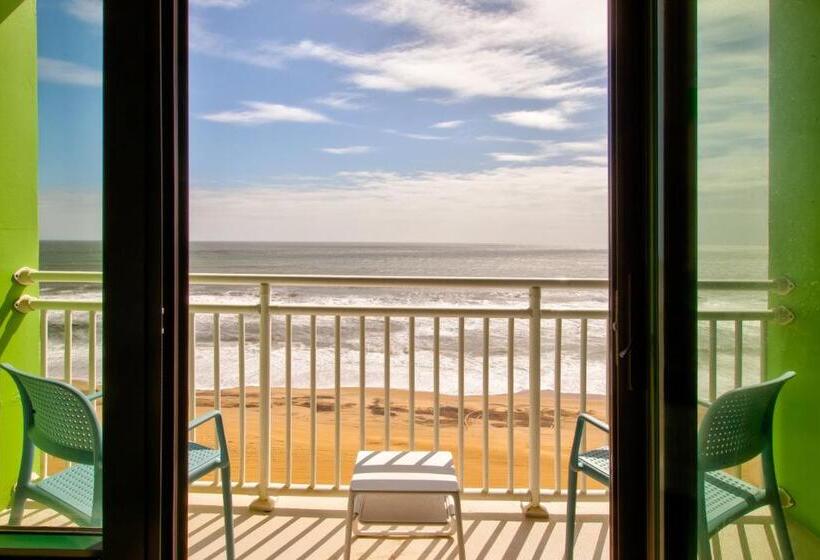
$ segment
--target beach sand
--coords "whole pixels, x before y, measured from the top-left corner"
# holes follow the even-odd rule
[[[234,480],[238,480],[244,469],[246,482],[259,480],[259,390],[255,387],[246,389],[245,423],[246,429],[246,451],[244,465],[241,458],[239,431],[239,389],[223,389],[220,403],[226,430]],[[506,488],[508,483],[508,411],[506,395],[492,395],[488,400],[489,464],[488,483],[491,488]],[[484,419],[482,397],[466,396],[464,400],[465,414],[464,436],[465,448],[463,484],[469,488],[483,487],[482,448]],[[310,480],[310,399],[308,390],[294,389],[292,395],[292,483],[307,484]],[[317,439],[316,484],[333,484],[335,480],[334,450],[335,400],[333,390],[318,390],[317,395]],[[359,392],[358,388],[342,388],[340,398],[341,452],[341,483],[346,484],[350,477],[356,453],[361,449]],[[525,489],[528,478],[528,394],[514,394],[513,435],[513,486]],[[271,389],[271,482],[278,483],[285,481],[285,389]],[[553,488],[555,447],[554,413],[555,407],[553,391],[543,391],[541,405],[541,488]],[[368,388],[365,393],[365,449],[380,449],[384,447],[384,390]],[[390,398],[390,450],[409,449],[408,391],[393,389]],[[560,407],[561,437],[560,446],[562,487],[566,487],[566,462],[570,449],[580,402],[578,395],[562,393]],[[415,392],[415,449],[433,449],[433,393]],[[457,466],[458,416],[458,397],[441,395],[440,400],[440,449],[453,452]],[[595,417],[606,418],[606,406],[604,397],[588,396],[586,408]],[[197,415],[214,408],[213,391],[197,391]],[[592,447],[606,444],[606,435],[591,427],[587,446]],[[197,429],[196,441],[210,445],[214,444],[213,428]]]

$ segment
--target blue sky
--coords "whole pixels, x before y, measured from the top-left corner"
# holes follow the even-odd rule
[[[507,242],[572,247],[606,246],[606,29],[604,0],[375,0],[333,1],[191,0],[190,39],[190,140],[191,224],[193,239],[325,241]],[[101,13],[99,0],[44,0],[39,3],[41,186],[44,237],[98,237],[101,166]]]

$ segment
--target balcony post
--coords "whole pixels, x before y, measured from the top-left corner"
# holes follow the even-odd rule
[[[529,434],[529,451],[528,455],[529,469],[529,484],[530,502],[523,507],[525,516],[537,518],[548,518],[548,513],[540,501],[540,402],[541,384],[540,380],[541,368],[541,286],[534,286],[529,289],[529,420],[528,424]]]
[[[260,344],[259,373],[259,421],[260,425],[259,448],[259,475],[258,498],[250,504],[249,509],[254,512],[263,513],[268,513],[274,510],[274,504],[269,495],[270,471],[270,344],[271,340],[270,319],[270,283],[261,283],[259,288],[260,308],[259,346]]]

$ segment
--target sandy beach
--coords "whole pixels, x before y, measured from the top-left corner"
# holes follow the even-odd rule
[[[233,479],[237,481],[243,468],[246,482],[258,480],[259,391],[256,387],[247,389],[245,414],[246,450],[244,466],[241,461],[239,430],[239,389],[224,389],[221,395],[221,404],[232,464]],[[507,435],[508,431],[507,397],[503,395],[489,396],[489,487],[507,487],[508,467]],[[292,409],[293,458],[292,463],[292,483],[308,483],[310,475],[310,403],[309,390],[293,390]],[[317,394],[317,454],[316,483],[334,484],[334,440],[335,402],[333,390],[319,390]],[[481,396],[465,396],[465,465],[464,484],[468,487],[482,487],[482,441],[484,419]],[[342,388],[340,402],[341,448],[341,475],[343,485],[349,479],[356,454],[360,447],[360,417],[359,392],[357,388]],[[527,487],[528,451],[528,397],[525,392],[514,395],[513,432],[514,449],[513,472],[515,487]],[[273,483],[285,481],[285,389],[271,389],[271,479]],[[544,390],[541,405],[541,487],[554,487],[555,432],[554,393]],[[380,449],[384,444],[384,390],[368,389],[365,394],[365,448]],[[390,399],[390,449],[409,449],[409,428],[408,391],[392,389]],[[415,392],[415,449],[431,449],[433,445],[434,404],[432,392]],[[578,395],[562,394],[560,408],[561,436],[560,453],[563,458],[562,485],[566,484],[566,459],[569,453],[580,403]],[[457,465],[458,401],[455,396],[440,396],[440,448],[455,453]],[[589,396],[586,409],[596,417],[605,418],[606,408],[603,396]],[[197,414],[213,409],[214,400],[212,391],[197,391]],[[211,428],[198,429],[195,440],[212,445],[215,437]],[[606,436],[591,428],[588,440],[588,446],[605,445]]]

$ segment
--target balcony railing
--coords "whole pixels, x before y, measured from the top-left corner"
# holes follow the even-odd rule
[[[536,508],[542,499],[565,492],[566,458],[577,412],[589,411],[608,419],[605,363],[610,350],[607,308],[550,305],[548,294],[561,290],[599,291],[605,303],[606,279],[309,276],[221,274],[191,274],[190,284],[242,287],[254,300],[246,304],[193,299],[189,307],[189,407],[192,415],[208,406],[223,410],[235,403],[236,420],[227,424],[236,491],[256,492],[264,502],[271,494],[317,492],[337,494],[345,490],[353,455],[359,448],[439,448],[453,451],[465,494],[527,501]],[[697,316],[704,343],[702,401],[709,402],[724,390],[766,377],[766,336],[770,321],[788,322],[792,316],[786,308],[769,309],[702,309]],[[94,390],[100,388],[98,337],[102,305],[99,300],[22,297],[16,302],[17,311],[41,313],[41,371]],[[355,290],[360,288],[430,292],[500,290],[520,293],[521,306],[495,306],[486,304],[402,306],[381,304],[377,298],[353,305],[289,303],[286,291],[271,298],[272,290],[299,286]],[[14,276],[20,284],[53,283],[101,284],[101,273],[21,270]],[[699,290],[745,293],[791,290],[788,280],[739,281],[700,281]],[[211,357],[212,388],[197,387],[198,352],[206,347]],[[50,330],[62,328],[62,372],[54,364]],[[304,389],[294,385],[295,353],[305,353],[306,382]],[[342,372],[342,356],[352,354],[358,372]],[[606,493],[589,485],[579,490],[590,497]],[[590,363],[596,371],[597,390],[590,390]],[[235,379],[226,384],[225,371],[229,367],[236,370]],[[228,345],[237,355],[228,364],[224,357]],[[219,483],[215,481],[195,487],[206,491]],[[75,340],[75,331],[84,332],[84,345]],[[77,349],[86,346],[85,360],[78,359]],[[249,373],[258,362],[256,384]],[[444,377],[455,391],[441,388]],[[372,338],[378,324],[380,346]],[[374,369],[382,370],[374,387]],[[538,411],[538,421],[531,421],[531,411]],[[732,374],[722,371],[732,363]],[[429,390],[421,391],[421,378]]]

